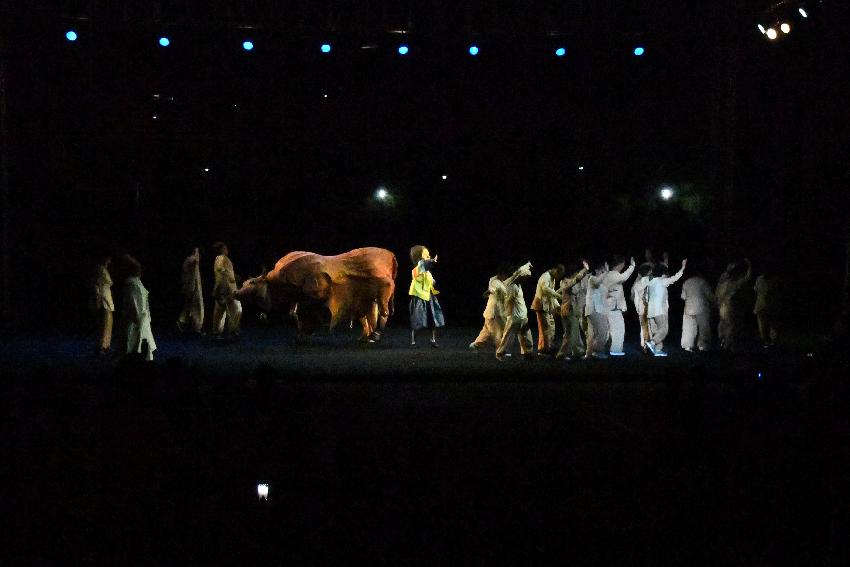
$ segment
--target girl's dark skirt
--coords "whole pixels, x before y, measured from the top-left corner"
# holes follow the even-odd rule
[[[416,296],[412,296],[409,303],[410,321],[411,329],[415,331],[427,328],[439,328],[445,325],[443,313],[440,305],[437,299],[432,296],[430,300],[426,301]]]

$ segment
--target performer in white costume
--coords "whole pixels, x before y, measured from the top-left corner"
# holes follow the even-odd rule
[[[140,278],[142,273],[141,266],[138,261],[129,256],[124,256],[128,266],[128,277],[125,281],[123,292],[123,316],[126,326],[126,354],[141,354],[149,361],[153,360],[153,354],[157,347],[152,332],[148,290],[143,285]]]
[[[711,309],[715,302],[715,297],[710,285],[706,279],[699,275],[695,275],[685,280],[682,287],[681,297],[684,301],[684,308],[682,328],[681,346],[685,351],[692,352],[698,344],[699,351],[707,351],[711,349],[712,334],[710,321],[711,317]]]
[[[504,264],[499,266],[497,275],[490,278],[486,294],[487,302],[483,315],[484,319],[484,324],[477,338],[469,345],[469,349],[478,349],[490,343],[497,347],[503,334],[507,315],[505,309],[504,301],[507,291],[503,282],[510,277],[510,268]]]
[[[753,311],[757,318],[759,334],[763,348],[769,348],[775,345],[778,336],[777,323],[777,315],[779,311],[778,298],[779,294],[780,280],[771,270],[767,270],[756,278],[754,288],[756,297]]]
[[[598,265],[588,280],[585,309],[585,313],[588,319],[587,345],[585,358],[608,358],[606,346],[609,337],[608,318],[609,307],[607,300],[608,290],[603,281],[604,276],[609,270],[607,263]]]
[[[662,264],[656,265],[653,270],[653,274],[645,290],[647,306],[647,317],[650,329],[650,339],[647,343],[648,349],[656,356],[667,356],[662,347],[669,330],[669,321],[668,317],[669,307],[668,292],[667,288],[681,278],[686,266],[687,260],[683,260],[680,270],[674,275],[669,277],[666,265]]]
[[[533,343],[527,315],[527,308],[524,300],[522,288],[518,281],[529,277],[531,273],[531,264],[527,263],[519,268],[505,283],[505,301],[507,317],[505,328],[496,352],[496,358],[502,361],[515,338],[519,339],[521,353],[523,357],[529,357],[533,348]]]
[[[608,315],[608,322],[611,345],[610,346],[610,356],[624,356],[623,346],[625,335],[625,325],[623,313],[627,311],[627,304],[622,284],[630,278],[635,268],[635,260],[631,257],[629,267],[622,273],[626,261],[621,257],[615,257],[613,266],[603,277],[602,283],[608,290],[608,295],[606,299],[609,308]]]
[[[649,351],[646,346],[650,338],[649,325],[646,314],[646,298],[645,291],[650,279],[653,267],[651,263],[647,262],[639,265],[637,277],[631,288],[631,297],[639,320],[640,338],[640,344],[645,354]]]

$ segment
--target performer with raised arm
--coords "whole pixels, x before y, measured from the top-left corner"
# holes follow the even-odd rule
[[[504,301],[506,291],[504,283],[510,276],[510,267],[507,263],[503,263],[498,267],[497,274],[490,278],[486,294],[487,302],[483,315],[484,319],[484,324],[477,338],[469,345],[470,349],[476,350],[491,342],[497,347],[501,339],[504,329],[507,315],[505,311]]]
[[[734,274],[738,266],[734,263],[729,263],[725,271],[721,276],[715,291],[715,295],[719,308],[718,335],[722,350],[732,352],[737,348],[737,338],[741,326],[740,322],[741,316],[734,304],[734,297],[746,283],[752,279],[752,266],[749,259],[745,258],[746,271],[741,277],[735,278]]]
[[[563,359],[572,360],[580,357],[584,354],[585,348],[581,333],[581,322],[583,318],[583,314],[576,302],[572,291],[587,274],[589,270],[588,262],[582,261],[583,268],[579,271],[569,270],[573,274],[561,280],[559,288],[562,294],[560,312],[563,330],[563,340],[555,359]]]
[[[436,254],[432,260],[429,251],[424,245],[415,245],[410,250],[410,257],[414,266],[412,270],[412,279],[408,294],[411,298],[409,305],[411,332],[411,346],[416,344],[415,337],[416,331],[427,328],[431,329],[430,345],[437,348],[436,329],[445,325],[442,309],[436,297],[440,292],[434,287],[435,280],[430,270],[439,258]]]
[[[669,276],[669,270],[665,264],[658,264],[653,269],[652,276],[645,290],[647,309],[647,317],[650,329],[650,339],[647,343],[648,349],[656,356],[668,356],[663,349],[663,343],[669,331],[669,320],[668,316],[669,310],[668,287],[679,280],[683,274],[687,263],[686,259],[682,261],[680,270],[674,276]]]
[[[519,282],[531,276],[531,263],[529,262],[517,269],[510,278],[504,282],[506,312],[508,316],[506,322],[504,331],[496,351],[496,359],[500,361],[504,359],[507,350],[512,344],[515,338],[519,339],[521,355],[525,358],[530,357],[533,346],[532,338],[528,320],[527,308],[525,303],[521,286]]]
[[[644,353],[648,353],[647,343],[650,338],[649,325],[646,313],[646,298],[645,291],[650,279],[653,268],[653,264],[646,262],[637,267],[638,275],[631,289],[631,297],[639,320],[640,336],[640,344]]]
[[[563,277],[565,269],[562,264],[558,264],[542,274],[538,280],[531,308],[535,312],[538,325],[537,355],[551,355],[554,349],[555,327],[554,315],[560,306],[561,294],[555,290],[555,283]]]
[[[711,347],[712,335],[710,322],[711,314],[711,307],[715,301],[714,293],[706,279],[697,273],[684,281],[681,296],[685,303],[683,316],[681,346],[686,352],[693,352],[697,344],[700,351],[708,351]]]
[[[609,308],[608,315],[608,324],[611,343],[610,356],[624,356],[623,346],[625,335],[625,325],[623,313],[627,311],[627,304],[622,284],[630,278],[637,264],[632,256],[629,267],[623,272],[625,265],[625,258],[616,255],[613,260],[613,266],[603,277],[603,284],[608,290],[608,295],[606,299]]]
[[[593,357],[603,359],[608,358],[606,346],[609,337],[608,316],[609,309],[607,301],[608,291],[603,282],[604,275],[610,271],[606,261],[597,265],[593,274],[588,278],[585,313],[588,318],[587,346],[585,358]]]

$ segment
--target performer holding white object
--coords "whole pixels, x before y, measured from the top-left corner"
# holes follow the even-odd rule
[[[478,349],[489,343],[493,343],[497,348],[503,334],[507,315],[505,308],[504,301],[507,291],[503,282],[510,277],[510,268],[504,264],[499,267],[497,275],[490,278],[486,294],[487,302],[483,315],[484,319],[484,324],[477,338],[468,347],[472,349]]]
[[[505,328],[496,352],[496,358],[501,361],[515,338],[519,339],[521,355],[528,358],[533,347],[533,343],[528,321],[527,308],[525,303],[521,286],[517,281],[531,276],[531,263],[526,263],[517,270],[505,283],[506,292],[505,297],[506,312],[508,313]]]

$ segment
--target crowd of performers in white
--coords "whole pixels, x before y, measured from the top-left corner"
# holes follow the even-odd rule
[[[621,256],[591,267],[586,260],[569,269],[558,263],[538,277],[530,309],[536,314],[537,328],[536,355],[568,360],[624,356],[625,317],[630,299],[640,328],[640,345],[644,352],[655,356],[666,356],[665,344],[669,329],[669,288],[685,276],[687,260],[682,260],[678,271],[671,273],[668,254],[655,263],[647,250],[646,261],[638,266],[632,257],[628,264]],[[718,311],[717,335],[721,351],[736,351],[745,314],[734,297],[752,281],[753,269],[747,258],[741,266],[730,262],[714,288],[699,274],[686,278],[681,287],[681,298],[684,302],[681,348],[688,352],[712,350],[712,312]],[[503,263],[488,283],[483,328],[468,348],[478,351],[493,347],[499,361],[509,357],[515,341],[524,359],[533,356],[535,348],[522,283],[532,277],[531,262],[517,268]],[[141,280],[141,264],[129,255],[120,257],[127,277],[123,283],[121,316],[118,326],[122,344],[120,352],[152,360],[156,349],[147,290]],[[416,331],[430,330],[430,346],[437,347],[437,329],[446,326],[432,270],[439,259],[424,246],[415,246],[409,251],[413,267],[408,291],[411,345],[416,345]],[[219,241],[212,246],[215,252],[213,297],[214,309],[210,333],[216,338],[239,335],[242,306],[236,298],[237,279],[227,245]],[[204,311],[199,252],[197,248],[183,261],[181,287],[184,303],[176,324],[180,332],[203,335]],[[112,298],[111,257],[105,256],[97,266],[92,281],[92,307],[98,322],[97,352],[102,355],[111,351],[115,305]],[[768,272],[754,279],[755,314],[763,347],[773,346],[777,337],[775,314],[777,278]],[[562,336],[559,347],[556,341],[556,315],[561,319]],[[626,283],[634,276],[627,299]]]
[[[624,314],[629,310],[625,284],[636,273],[629,295],[640,328],[640,346],[645,353],[660,357],[667,356],[665,345],[669,330],[669,288],[685,275],[687,260],[682,260],[679,270],[671,274],[667,254],[661,262],[653,262],[648,252],[647,261],[638,266],[633,257],[627,266],[624,257],[615,257],[610,266],[606,261],[592,267],[582,260],[582,267],[570,270],[559,264],[546,271],[538,278],[531,307],[537,317],[537,355],[553,355],[558,359],[624,357],[625,325]],[[681,348],[688,352],[711,350],[713,342],[711,320],[715,305],[718,311],[718,335],[721,350],[733,352],[737,349],[744,315],[735,297],[752,279],[752,265],[746,258],[742,267],[730,262],[714,289],[702,275],[693,275],[682,283],[681,298],[684,302]],[[473,350],[495,345],[495,357],[500,360],[507,356],[514,339],[518,339],[522,356],[531,356],[533,349],[532,333],[521,283],[532,275],[530,262],[513,271],[505,265],[489,281],[483,327],[479,335],[469,346]],[[756,278],[754,288],[756,299],[754,309],[763,346],[767,348],[775,344],[777,333],[774,311],[777,281],[771,274],[763,274]],[[561,318],[562,340],[556,347],[555,315]]]

